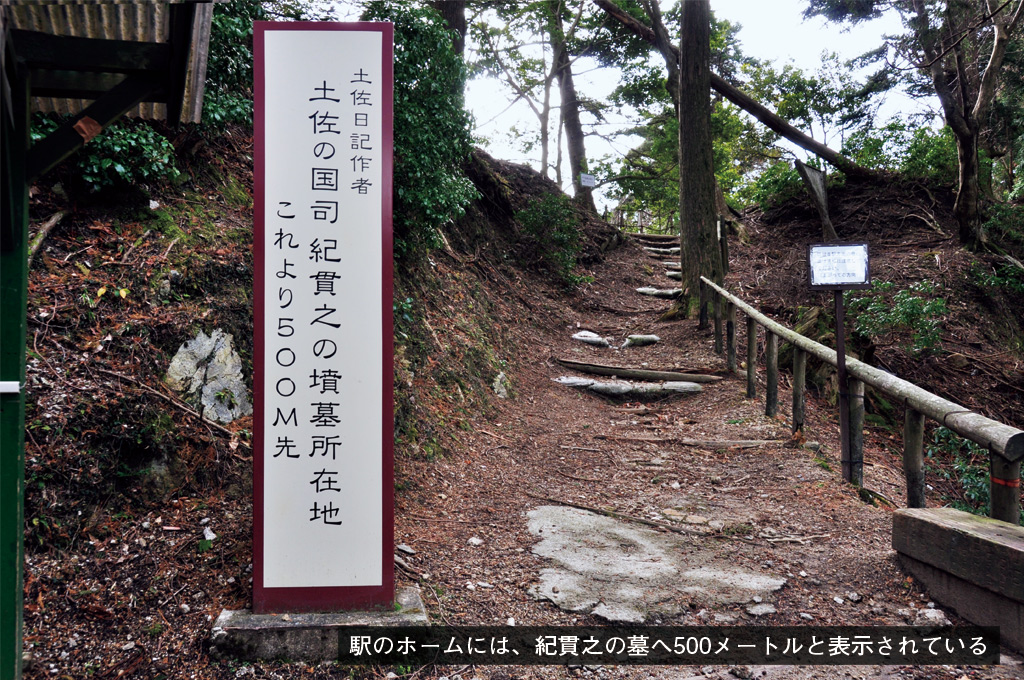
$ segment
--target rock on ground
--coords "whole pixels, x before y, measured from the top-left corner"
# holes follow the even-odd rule
[[[192,340],[182,344],[169,366],[164,380],[171,388],[184,394],[201,409],[203,417],[216,422],[227,423],[252,413],[252,406],[242,373],[242,362],[233,345],[233,337],[217,328],[209,337],[202,330]]]
[[[719,564],[711,555],[699,551],[680,537],[582,510],[557,506],[542,506],[528,512],[530,533],[540,538],[532,552],[551,561],[540,573],[540,582],[530,590],[536,599],[547,599],[565,610],[591,613],[609,621],[638,623],[680,613],[692,598],[713,604],[746,602],[756,595],[763,596],[782,587],[786,579],[746,571],[727,564]]]

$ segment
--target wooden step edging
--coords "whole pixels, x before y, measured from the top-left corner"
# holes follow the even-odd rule
[[[964,618],[978,625],[999,627],[1002,643],[1024,652],[1024,528],[1006,522],[978,516],[950,508],[900,509],[893,516],[892,545],[905,569],[915,576],[935,600],[953,609]]]
[[[988,449],[990,453],[992,513],[994,518],[1015,524],[1019,523],[1020,503],[1020,476],[1021,460],[1024,456],[1024,431],[986,417],[884,371],[847,356],[846,367],[851,377],[898,400],[907,408],[908,422],[906,430],[904,463],[908,484],[908,502],[914,503],[923,502],[923,477],[921,456],[913,453],[920,450],[922,428],[918,426],[916,414],[929,417],[964,437]],[[752,335],[756,341],[756,324],[764,327],[768,333],[789,342],[796,348],[833,366],[837,364],[836,351],[782,326],[705,277],[700,277],[703,284],[748,316],[748,349]],[[748,359],[748,386],[752,381],[755,365]],[[748,387],[749,397],[753,390]]]
[[[587,363],[552,357],[553,361],[566,368],[593,375],[597,375],[627,379],[651,381],[680,381],[696,383],[711,383],[723,380],[720,376],[679,372],[621,367]]]

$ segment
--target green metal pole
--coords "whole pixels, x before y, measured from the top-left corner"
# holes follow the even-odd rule
[[[0,678],[22,678],[24,499],[25,346],[27,327],[27,312],[28,185],[25,173],[25,162],[28,143],[28,81],[16,64],[8,63],[4,80],[10,84],[10,110],[5,99],[0,109],[2,119],[2,169],[0,221]]]

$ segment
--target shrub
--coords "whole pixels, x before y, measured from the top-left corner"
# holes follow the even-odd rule
[[[253,21],[268,19],[267,14],[260,3],[255,0],[244,0],[214,5],[202,116],[202,124],[218,129],[229,123],[252,125],[253,116]]]
[[[880,339],[910,333],[910,342],[902,346],[915,356],[938,351],[942,319],[947,310],[944,299],[933,297],[937,287],[927,280],[912,284],[908,289],[891,294],[894,288],[893,282],[876,282],[870,291],[858,294],[849,291],[845,294],[847,309],[853,321],[854,330],[859,334],[875,339]]]
[[[551,193],[540,200],[534,200],[525,208],[516,213],[516,218],[532,241],[537,256],[548,264],[554,273],[567,285],[574,286],[589,281],[589,277],[576,275],[574,271],[576,266],[582,238],[578,214],[571,199],[567,195]]]
[[[181,174],[176,164],[175,150],[171,142],[146,122],[135,120],[122,120],[105,129],[102,133],[69,158],[74,174],[82,179],[92,192],[108,188],[116,188],[139,183],[156,183],[176,180]],[[62,117],[38,115],[33,117],[31,134],[33,143],[43,138],[63,123]]]
[[[393,22],[395,27],[394,88],[394,208],[395,255],[400,259],[441,246],[440,226],[463,215],[465,207],[479,195],[461,168],[471,151],[471,118],[463,106],[463,86],[467,72],[461,58],[452,50],[452,37],[440,15],[430,7],[416,8],[400,3],[375,1],[368,3],[363,19]]]
[[[804,191],[801,179],[797,171],[786,162],[779,161],[766,168],[752,183],[742,188],[737,194],[744,203],[756,202],[763,210],[800,196]]]
[[[977,515],[986,516],[991,515],[989,452],[981,446],[956,434],[945,426],[936,428],[933,436],[933,440],[926,452],[927,459],[931,462],[930,471],[943,479],[954,482],[960,489],[961,497],[948,497],[944,499],[954,508]],[[1020,522],[1024,524],[1024,511],[1022,509]]]

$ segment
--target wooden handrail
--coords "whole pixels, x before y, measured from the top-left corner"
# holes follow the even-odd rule
[[[993,481],[992,507],[994,517],[1017,524],[1019,520],[1019,481],[1021,460],[1024,456],[1024,431],[984,416],[884,371],[847,356],[846,369],[851,376],[901,401],[907,407],[934,420],[957,433],[989,450]],[[797,348],[833,366],[837,365],[837,352],[776,322],[705,277],[701,277],[702,283],[731,303],[771,333],[791,343]],[[1007,489],[995,489],[997,485],[1007,486]]]

